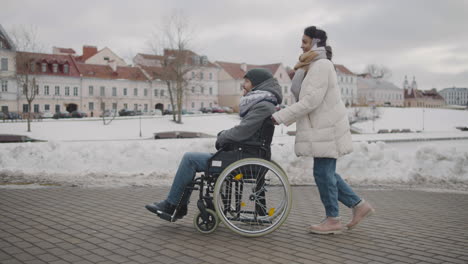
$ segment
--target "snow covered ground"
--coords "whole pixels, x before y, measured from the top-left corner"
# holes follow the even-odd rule
[[[152,135],[156,132],[177,130],[202,132],[213,135],[222,130],[236,125],[239,121],[237,115],[213,115],[184,116],[184,124],[180,125],[172,122],[169,117],[145,117],[141,118],[142,138],[139,137],[140,125],[140,118],[119,119],[106,126],[99,119],[91,120],[50,120],[32,123],[32,133],[25,133],[26,123],[0,123],[0,134],[21,134],[37,139],[47,140],[49,142],[0,144],[0,182],[20,182],[53,183],[65,185],[118,187],[131,185],[144,186],[167,185],[171,183],[179,162],[184,152],[190,151],[201,152],[214,152],[215,138],[152,140]],[[425,129],[419,133],[399,134],[370,134],[372,127],[368,122],[354,124],[369,134],[353,135],[355,152],[341,158],[338,162],[338,173],[352,184],[361,185],[380,185],[427,186],[445,189],[468,191],[468,139],[448,141],[425,141],[398,143],[368,143],[367,140],[386,140],[401,137],[407,138],[436,137],[468,137],[468,132],[457,131],[454,126],[468,126],[468,111],[425,109]],[[296,129],[292,126],[276,128],[272,149],[273,157],[286,171],[292,184],[313,184],[312,170],[313,160],[309,158],[299,158],[294,155],[294,137],[287,136],[285,132]],[[422,109],[379,108],[380,118],[375,122],[375,126],[388,129],[397,128],[408,128],[416,131]]]

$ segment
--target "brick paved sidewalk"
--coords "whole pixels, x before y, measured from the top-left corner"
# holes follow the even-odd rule
[[[337,235],[320,236],[306,233],[306,228],[309,224],[319,222],[323,216],[323,211],[316,188],[312,186],[293,187],[294,205],[287,222],[272,234],[259,238],[246,238],[236,235],[221,225],[215,233],[208,235],[199,234],[192,225],[192,218],[195,211],[193,199],[188,217],[174,223],[165,222],[146,210],[144,204],[165,198],[168,188],[121,188],[111,189],[59,187],[39,189],[0,189],[0,264],[13,263],[468,263],[468,195],[464,194],[395,190],[376,190],[356,189],[358,193],[373,203],[377,210],[377,214],[352,231]],[[342,206],[342,215],[345,223],[350,219],[350,211]]]

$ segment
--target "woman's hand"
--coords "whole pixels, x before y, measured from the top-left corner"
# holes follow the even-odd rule
[[[274,125],[279,125],[279,123],[277,123],[277,122],[272,115],[271,120],[273,121]]]

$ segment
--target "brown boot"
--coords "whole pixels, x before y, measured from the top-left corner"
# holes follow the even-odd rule
[[[353,210],[353,216],[351,221],[346,225],[348,229],[352,229],[356,227],[363,219],[372,215],[375,211],[372,207],[367,201],[363,200],[361,202],[354,207],[353,206],[352,212]]]
[[[308,229],[310,233],[321,234],[338,234],[342,232],[343,228],[342,224],[341,223],[340,217],[327,217],[327,218],[323,220],[320,224],[316,225],[311,225]]]

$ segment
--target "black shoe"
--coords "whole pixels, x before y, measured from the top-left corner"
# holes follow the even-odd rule
[[[181,219],[185,216],[187,215],[188,210],[188,206],[186,205],[181,205],[178,210],[175,216],[176,219]],[[157,203],[156,201],[153,205],[154,206],[159,206],[162,202]],[[172,210],[170,214],[172,215],[172,214],[174,210]],[[149,209],[148,209],[148,210],[152,211]],[[175,210],[175,205],[174,208]]]
[[[172,215],[176,207],[176,206],[171,204],[166,200],[165,200],[158,203],[150,204],[151,205],[146,205],[145,208],[154,213],[158,215],[160,215],[162,212],[167,214]]]

